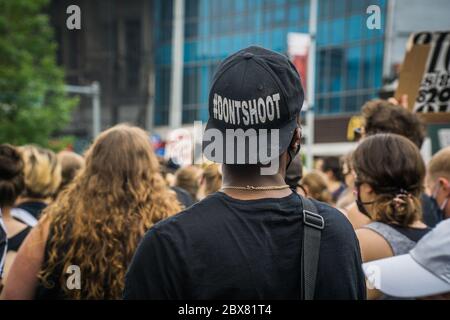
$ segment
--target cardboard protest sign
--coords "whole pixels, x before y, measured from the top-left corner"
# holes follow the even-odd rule
[[[395,98],[399,99],[403,94],[407,94],[409,98],[409,109],[419,114],[428,122],[450,122],[450,31],[444,32],[421,32],[416,34],[412,34],[410,38],[408,48],[399,78],[399,84],[395,94]]]

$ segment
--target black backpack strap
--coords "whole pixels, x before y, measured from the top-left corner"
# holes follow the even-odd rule
[[[303,225],[304,223],[303,239],[301,257],[301,278],[302,300],[313,300],[315,291],[316,279],[320,249],[321,233],[324,228],[325,224],[323,217],[319,214],[316,205],[310,200],[300,196],[302,202],[303,212]]]

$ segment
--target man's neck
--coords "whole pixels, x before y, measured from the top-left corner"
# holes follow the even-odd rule
[[[254,200],[270,198],[283,198],[288,196],[293,193],[291,189],[287,188],[282,190],[253,190],[249,191],[245,190],[225,189],[221,191],[231,197],[236,199],[243,200]]]
[[[293,192],[288,188],[275,190],[275,188],[286,185],[285,181],[281,175],[278,174],[271,176],[243,177],[232,177],[224,176],[223,190],[222,191],[230,197],[242,200],[252,200],[268,198],[282,198],[290,195]],[[227,187],[244,187],[248,186],[269,188],[269,190],[245,190],[226,188]],[[270,187],[275,187],[274,190],[270,190]]]

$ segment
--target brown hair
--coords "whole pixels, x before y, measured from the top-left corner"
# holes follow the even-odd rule
[[[419,148],[421,147],[425,137],[425,126],[417,115],[402,107],[403,106],[394,105],[385,100],[377,99],[367,102],[362,108],[362,113],[364,125],[364,131],[367,136],[373,135],[379,133],[396,133],[409,139]]]
[[[429,175],[432,179],[436,179],[441,176],[450,179],[450,146],[441,150],[434,155],[430,161],[428,167],[428,171]]]
[[[12,146],[7,144],[2,144],[0,147],[0,208],[11,207],[13,206],[16,200],[20,195],[24,188],[23,161],[18,150]]]
[[[325,174],[326,173],[330,170],[333,174],[334,178],[336,181],[341,181],[342,183],[343,178],[340,163],[340,161],[338,157],[327,157],[323,159],[323,163],[322,170]]]
[[[375,202],[372,207],[371,216],[373,220],[388,223],[394,223],[403,226],[408,226],[421,218],[421,204],[419,197],[422,191],[425,172],[425,166],[419,150],[410,140],[402,136],[394,134],[378,134],[367,138],[362,141],[353,154],[353,167],[357,176],[357,184],[366,183],[372,187],[376,195]],[[402,200],[400,205],[396,200],[400,194]]]
[[[322,174],[318,172],[313,171],[308,173],[301,179],[300,184],[307,187],[308,192],[307,196],[317,200],[328,203],[332,203],[332,197],[330,193],[327,188],[326,182]]]
[[[159,171],[159,165],[146,134],[142,129],[125,125],[118,125],[100,134],[86,153],[86,165],[76,177],[52,204],[44,210],[42,220],[50,225],[49,238],[47,242],[48,257],[39,276],[45,286],[52,286],[53,279],[59,280],[59,286],[70,299],[121,299],[127,268],[142,236],[153,224],[181,210],[174,192],[170,192]],[[81,290],[68,290],[65,284],[67,279],[64,271],[71,265],[78,265],[82,273],[82,281]]]
[[[51,196],[58,190],[61,180],[61,167],[54,152],[53,151],[32,145],[27,145],[20,148],[24,162],[24,167],[25,185],[24,196],[34,198],[46,198]]]
[[[62,151],[56,155],[61,165],[61,174],[62,178],[61,183],[59,189],[60,191],[66,187],[74,178],[75,176],[84,165],[84,158],[76,153],[69,151]]]
[[[340,166],[342,170],[343,171],[343,167],[346,166],[347,166],[348,171],[351,171],[352,169],[352,152],[348,152],[339,158]],[[342,175],[344,175],[344,174],[342,171]]]
[[[197,200],[197,192],[199,187],[200,171],[202,169],[192,165],[181,168],[176,171],[175,178],[175,186],[179,187],[185,190],[189,193],[193,200]]]

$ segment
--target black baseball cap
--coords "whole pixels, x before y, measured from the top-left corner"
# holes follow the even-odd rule
[[[251,46],[234,53],[223,61],[219,66],[214,76],[209,95],[209,117],[203,137],[202,147],[205,157],[214,162],[230,164],[246,164],[265,163],[276,158],[288,149],[295,130],[298,126],[297,119],[302,107],[304,99],[304,93],[299,75],[295,67],[287,57],[276,52],[255,46]],[[238,143],[244,141],[244,145]]]

